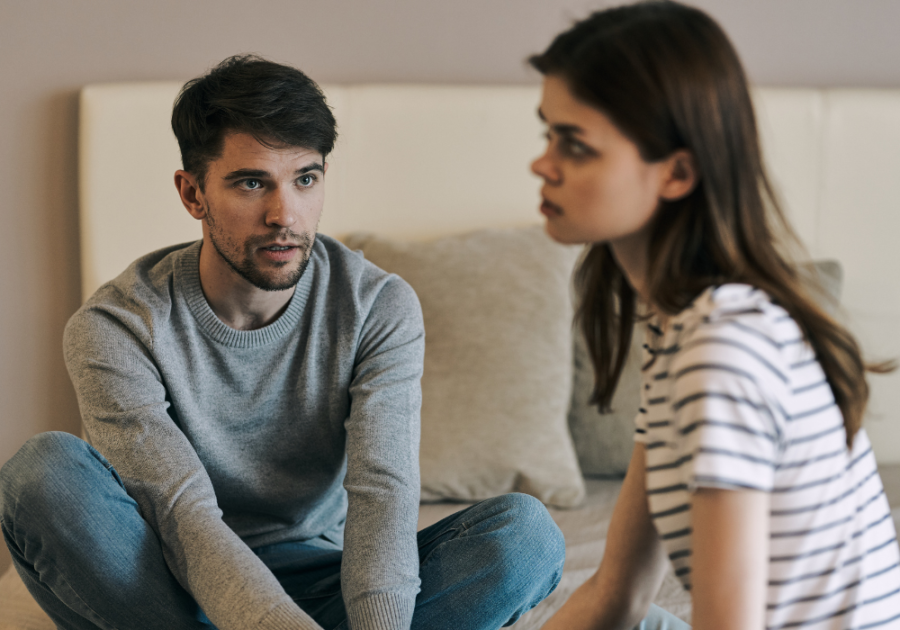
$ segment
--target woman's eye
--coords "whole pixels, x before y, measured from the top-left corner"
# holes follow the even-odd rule
[[[563,153],[572,157],[583,157],[589,154],[590,152],[586,145],[578,141],[570,138],[561,140],[561,148]]]
[[[551,145],[555,143],[556,149],[562,156],[576,159],[590,156],[595,153],[590,147],[579,140],[566,134],[556,134],[551,131],[547,131],[544,136]]]

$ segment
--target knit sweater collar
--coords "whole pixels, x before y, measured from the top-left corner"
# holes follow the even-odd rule
[[[223,323],[216,315],[210,306],[202,290],[199,271],[199,261],[202,239],[183,250],[175,268],[175,289],[186,301],[194,317],[202,329],[215,341],[226,346],[236,348],[251,348],[260,347],[280,340],[294,330],[302,314],[311,290],[315,255],[311,256],[305,272],[296,286],[286,310],[272,323],[261,328],[247,331],[234,329]]]

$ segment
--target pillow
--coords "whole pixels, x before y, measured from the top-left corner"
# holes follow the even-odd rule
[[[584,336],[577,326],[574,335],[574,369],[572,401],[568,420],[582,471],[586,476],[621,477],[626,473],[633,446],[634,419],[639,406],[640,368],[639,361],[641,346],[644,341],[644,326],[638,323],[633,332],[631,350],[611,403],[611,413],[600,413],[595,405],[590,402],[594,387],[594,373]],[[800,269],[824,309],[834,315],[839,300],[842,282],[842,267],[836,260],[820,260],[801,264]]]
[[[369,261],[405,279],[417,293],[422,306],[426,332],[421,445],[422,500],[475,501],[511,491],[525,492],[556,507],[576,507],[584,498],[584,485],[566,422],[572,387],[572,315],[570,276],[581,248],[557,245],[539,227],[480,231],[421,243],[394,242],[368,234],[353,234],[343,240],[351,248],[360,249]]]
[[[568,421],[582,471],[585,476],[608,477],[622,477],[626,472],[633,448],[634,419],[639,407],[640,369],[641,346],[644,342],[643,324],[637,324],[633,330],[631,349],[610,405],[610,412],[602,414],[591,400],[593,395],[595,374],[584,335],[578,326],[574,329],[574,365],[573,389]]]

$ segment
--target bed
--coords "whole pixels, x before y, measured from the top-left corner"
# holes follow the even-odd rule
[[[542,151],[542,131],[535,114],[540,90],[534,86],[325,85],[326,94],[338,120],[340,137],[326,180],[326,205],[319,231],[336,237],[412,284],[423,303],[427,336],[423,415],[421,528],[475,500],[505,491],[524,491],[543,499],[567,538],[567,561],[559,589],[514,626],[520,630],[536,629],[594,571],[602,556],[608,523],[631,447],[631,415],[636,402],[626,390],[637,377],[637,366],[629,364],[611,414],[600,415],[588,405],[591,374],[582,342],[571,328],[572,304],[569,276],[580,251],[552,244],[537,226],[537,180],[528,173],[528,162]],[[864,343],[885,338],[900,311],[900,299],[881,289],[899,268],[900,256],[883,235],[900,219],[900,90],[837,90],[759,88],[754,91],[766,159],[783,202],[808,249],[814,256],[842,261],[822,267],[837,291],[843,267],[844,302]],[[85,298],[143,252],[200,237],[200,228],[181,207],[171,181],[180,157],[167,122],[180,82],[90,85],[81,92],[79,167],[82,288]],[[37,629],[52,628],[11,568],[0,580],[0,628]],[[668,576],[656,602],[687,620],[690,603],[672,575]],[[897,429],[884,422],[869,429],[884,461],[900,461]],[[894,406],[899,389],[886,382],[875,386],[872,407],[877,415]],[[899,346],[890,341],[878,347],[888,353]],[[548,330],[543,337],[522,331]]]

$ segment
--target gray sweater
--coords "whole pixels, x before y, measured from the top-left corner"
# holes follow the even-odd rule
[[[159,535],[169,569],[220,629],[319,629],[318,625],[296,605],[250,548],[322,536],[345,545],[340,579],[352,629],[409,629],[419,584],[416,536],[419,490],[418,450],[424,335],[420,306],[412,289],[396,276],[387,274],[331,238],[318,235],[307,268],[285,312],[272,324],[254,331],[233,330],[215,317],[202,292],[199,276],[200,242],[163,249],[138,259],[122,275],[101,287],[71,319],[65,331],[65,357],[90,442],[113,463],[145,518]]]

